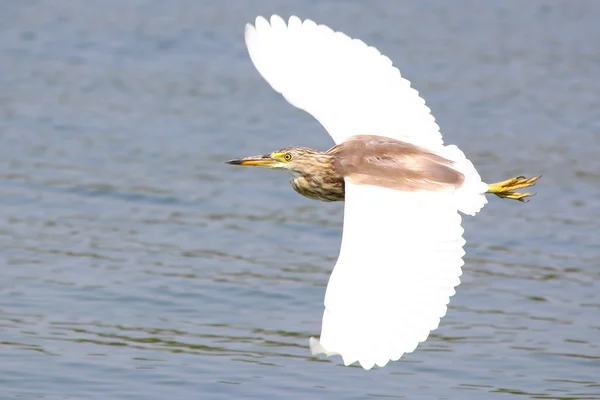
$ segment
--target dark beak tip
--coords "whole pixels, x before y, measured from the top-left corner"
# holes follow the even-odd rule
[[[240,160],[230,160],[225,162],[226,164],[235,165],[241,165],[242,161]]]

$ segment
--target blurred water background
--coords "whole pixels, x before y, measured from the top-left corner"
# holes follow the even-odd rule
[[[600,1],[297,1],[135,0],[1,0],[0,13],[0,398],[62,399],[359,399],[375,397],[417,399],[500,399],[505,398],[600,399],[600,95]],[[467,256],[462,281],[438,330],[413,353],[379,371],[342,366],[339,358],[319,359],[309,357],[308,337],[319,334],[324,289],[340,245],[343,205],[306,200],[290,189],[286,173],[229,167],[222,161],[244,155],[265,153],[290,144],[327,149],[332,140],[311,117],[290,106],[261,79],[248,58],[243,39],[243,25],[259,14],[308,17],[371,43],[389,56],[426,99],[448,142],[461,146],[488,182],[518,175],[545,174],[530,204],[493,199],[477,218],[464,217]]]

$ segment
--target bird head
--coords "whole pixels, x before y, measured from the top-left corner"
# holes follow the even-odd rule
[[[266,155],[251,156],[227,161],[227,163],[232,165],[253,166],[259,166],[271,168],[288,170],[293,175],[299,176],[311,174],[317,168],[319,163],[322,162],[324,157],[327,158],[324,154],[308,148],[302,147],[286,147]]]

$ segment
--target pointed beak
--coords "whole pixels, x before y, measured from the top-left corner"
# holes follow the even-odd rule
[[[278,160],[271,158],[270,155],[260,155],[254,156],[245,157],[241,159],[236,159],[227,161],[225,162],[232,165],[253,166],[271,166],[279,161]]]

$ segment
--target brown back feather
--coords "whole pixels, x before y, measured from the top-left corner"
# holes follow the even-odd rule
[[[333,166],[335,171],[354,184],[374,185],[397,190],[409,191],[422,190],[440,190],[451,187],[459,187],[464,181],[464,175],[453,168],[453,162],[430,151],[415,145],[390,138],[372,135],[357,135],[331,148],[327,153],[334,156]]]

